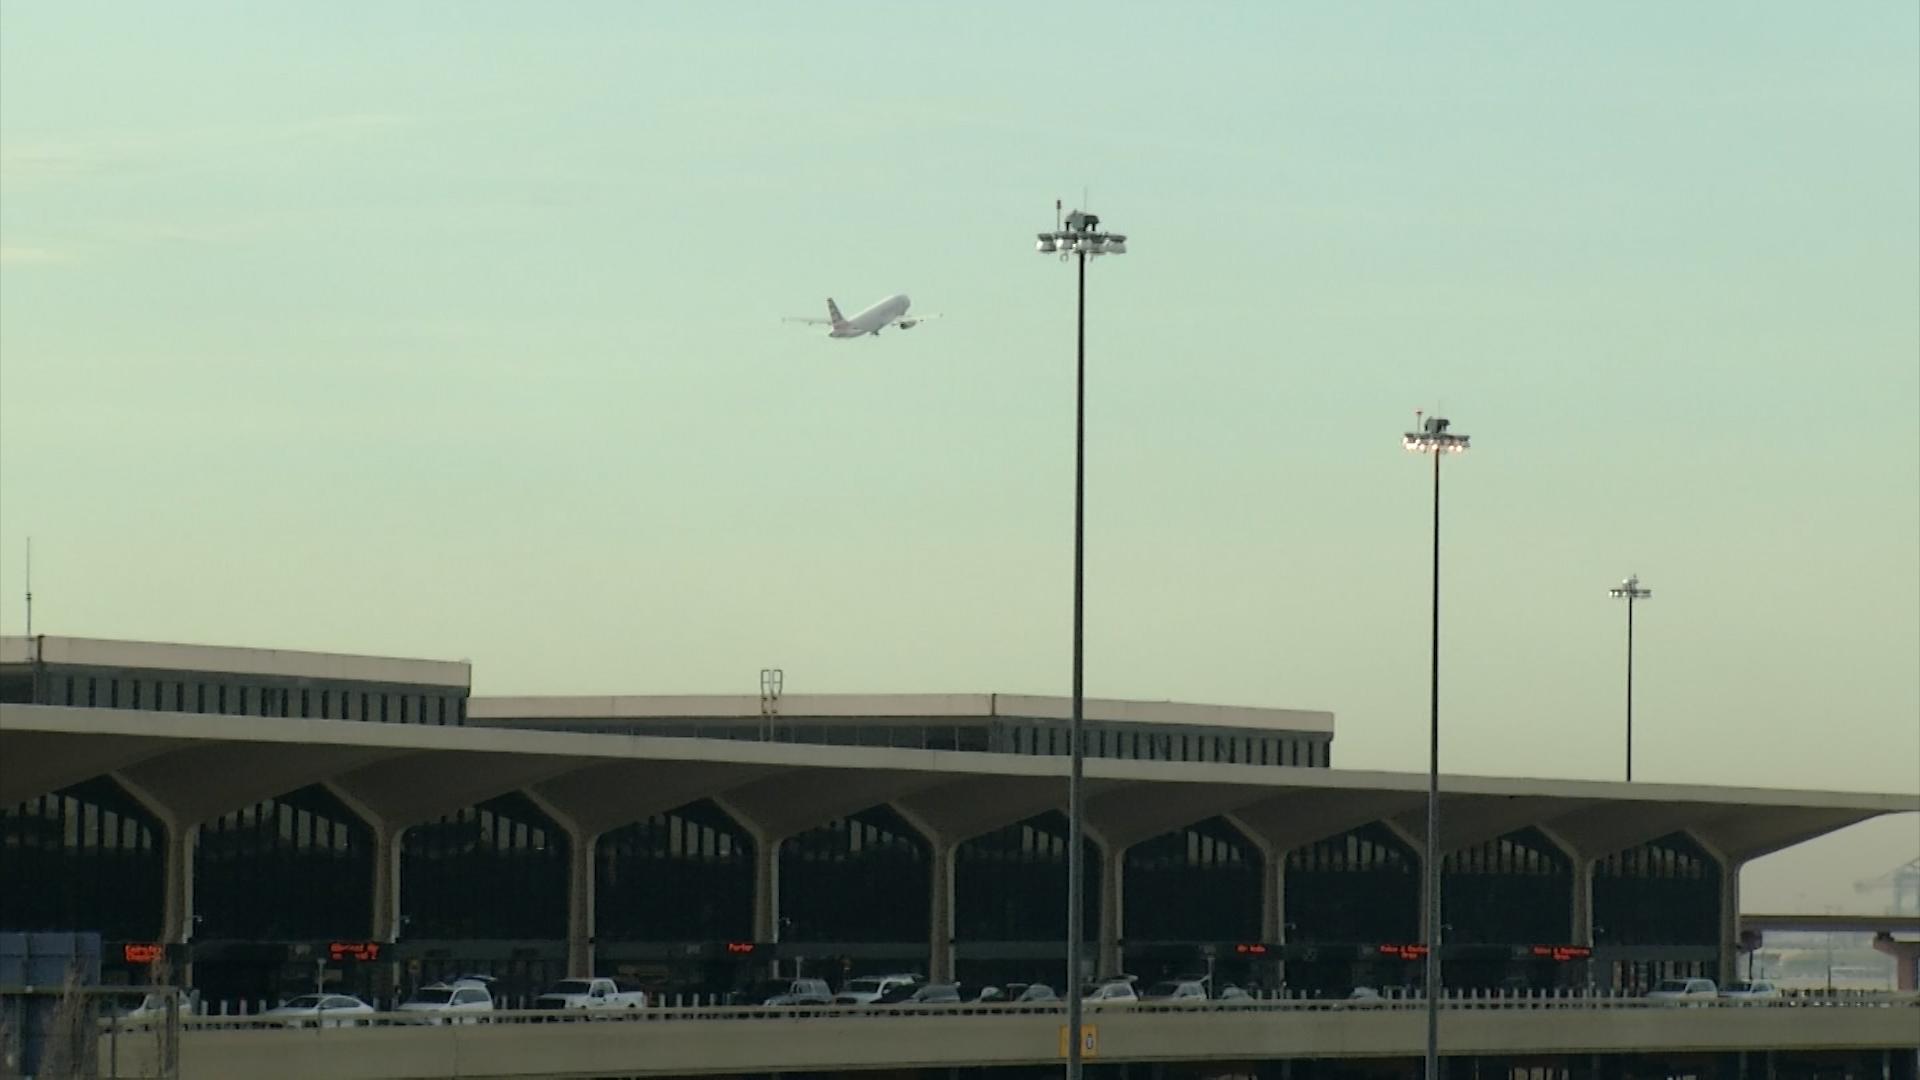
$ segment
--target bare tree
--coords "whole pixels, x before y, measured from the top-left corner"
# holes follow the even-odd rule
[[[69,967],[47,1028],[37,1077],[49,1080],[88,1080],[98,1075],[98,1048],[97,995],[88,993],[81,981],[79,966],[75,963]]]
[[[18,1080],[23,1074],[23,1048],[22,1029],[27,998],[22,997],[0,998],[0,1080]]]

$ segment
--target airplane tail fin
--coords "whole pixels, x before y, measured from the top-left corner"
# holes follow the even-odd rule
[[[833,327],[838,329],[845,327],[845,320],[833,299],[828,297],[827,304],[829,318]]]

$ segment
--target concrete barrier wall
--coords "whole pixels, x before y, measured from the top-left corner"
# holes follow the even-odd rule
[[[682,1075],[1032,1064],[1060,1061],[1063,1016],[1056,1012],[1005,1015],[778,1017],[750,1020],[652,1020],[311,1029],[205,1028],[182,1032],[180,1077],[276,1076],[290,1080],[397,1080],[401,1078],[490,1078],[571,1075]],[[1442,1021],[1442,1051],[1450,1054],[1627,1053],[1655,1051],[1912,1049],[1920,1023],[1920,1009],[1893,1008],[1510,1010],[1451,1010]],[[1418,1010],[1219,1011],[1191,1012],[1090,1011],[1097,1061],[1182,1061],[1417,1056],[1424,1047],[1424,1018]],[[118,1077],[155,1074],[140,1042],[120,1047]]]

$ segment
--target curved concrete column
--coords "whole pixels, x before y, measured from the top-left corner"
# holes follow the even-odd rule
[[[191,940],[193,935],[194,885],[194,856],[199,824],[186,821],[153,793],[122,775],[113,772],[109,777],[138,803],[159,820],[164,834],[165,855],[161,941],[172,944],[183,944]]]
[[[1739,877],[1744,861],[1722,856],[1715,851],[1714,856],[1720,860],[1722,868],[1718,925],[1719,964],[1718,979],[1722,985],[1740,978],[1738,962],[1739,954],[1738,946],[1740,905]]]
[[[568,960],[570,973],[580,975],[594,974],[595,957],[595,854],[599,833],[575,829],[568,826],[570,857],[568,924]]]
[[[401,858],[406,828],[382,823],[375,826],[376,844],[374,870],[371,937],[376,940],[394,942],[401,936]]]
[[[1417,834],[1395,819],[1382,819],[1381,824],[1408,847],[1419,876],[1418,891],[1419,895],[1418,914],[1419,918],[1417,940],[1432,947],[1435,943],[1426,941],[1429,922],[1429,905],[1437,902],[1441,904],[1442,937],[1444,944],[1446,914],[1443,895],[1439,897],[1432,896],[1434,877],[1426,863],[1425,834],[1424,827]],[[1444,888],[1444,873],[1440,887]],[[1444,865],[1445,851],[1441,855]]]
[[[1098,950],[1096,954],[1097,974],[1102,977],[1117,975],[1123,970],[1124,959],[1121,941],[1124,912],[1124,864],[1126,848],[1120,845],[1097,840],[1101,863]]]
[[[1270,855],[1265,855],[1264,872],[1262,876],[1261,941],[1285,943],[1285,878],[1286,868],[1284,855],[1276,859]]]
[[[776,943],[780,940],[779,929],[780,905],[779,888],[781,839],[772,838],[749,826],[748,830],[754,841],[754,889],[753,932],[755,941]]]
[[[163,819],[166,839],[166,855],[163,912],[161,929],[163,942],[178,944],[190,941],[193,934],[193,865],[198,826],[181,826]]]
[[[401,844],[405,827],[371,807],[353,791],[345,790],[335,780],[322,781],[324,787],[350,811],[362,820],[373,834],[375,843],[368,937],[373,940],[392,942],[399,938],[400,896],[400,866]]]
[[[951,838],[904,800],[896,800],[888,805],[927,842],[929,853],[929,908],[928,951],[929,981],[946,982],[954,980],[954,902],[956,882],[955,857],[959,842]]]
[[[1594,945],[1593,934],[1593,900],[1594,860],[1573,854],[1572,906],[1570,923],[1571,943],[1590,946]]]
[[[548,799],[538,789],[528,788],[524,792],[529,800],[564,831],[569,840],[569,872],[567,945],[569,974],[582,976],[594,974],[595,951],[594,946],[595,929],[596,847],[604,829],[583,822]]]
[[[929,979],[935,982],[952,982],[954,975],[954,936],[955,854],[958,844],[932,837],[930,845]]]

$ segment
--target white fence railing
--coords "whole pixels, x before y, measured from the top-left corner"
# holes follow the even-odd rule
[[[975,1004],[858,1006],[850,1005],[781,1007],[724,1005],[668,1006],[599,1010],[502,1010],[453,1014],[335,1012],[320,1016],[212,1015],[182,1016],[179,1022],[185,1031],[474,1024],[591,1023],[787,1022],[815,1018],[883,1020],[894,1017],[1000,1017],[1025,1014],[1064,1015],[1064,1002]],[[1654,1010],[1697,1008],[1724,1010],[1833,1008],[1920,1009],[1920,994],[1887,992],[1807,993],[1768,999],[1703,999],[1668,1001],[1609,994],[1537,993],[1467,993],[1444,997],[1442,1010],[1577,1011]],[[1108,1014],[1298,1013],[1302,1012],[1397,1013],[1422,1010],[1426,1002],[1416,995],[1367,999],[1252,998],[1185,1003],[1087,1003],[1089,1017]],[[124,1019],[114,1022],[122,1030],[137,1030],[153,1021]]]

